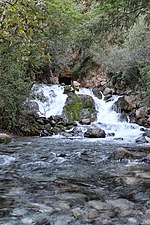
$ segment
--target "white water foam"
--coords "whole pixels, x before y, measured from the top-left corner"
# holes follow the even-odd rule
[[[10,156],[4,155],[0,155],[0,166],[3,165],[8,165],[12,162],[16,160],[15,158]]]
[[[97,112],[97,120],[92,124],[100,126],[101,128],[105,130],[106,134],[113,133],[115,134],[115,137],[112,138],[125,138],[129,140],[127,141],[131,141],[133,140],[137,137],[139,137],[142,133],[140,130],[141,127],[139,125],[132,123],[126,122],[122,122],[119,120],[120,116],[120,114],[112,110],[112,107],[114,103],[118,100],[119,96],[112,96],[111,101],[106,102],[105,100],[104,102],[104,97],[103,95],[102,99],[99,99],[95,96],[94,95],[92,89],[81,88],[79,91],[79,94],[84,94],[89,95],[93,98]]]
[[[64,107],[67,96],[66,94],[63,94],[64,89],[62,86],[54,85],[50,85],[50,86],[42,84],[43,85],[34,85],[33,88],[33,94],[40,96],[44,96],[45,98],[45,100],[41,101],[36,97],[35,101],[38,103],[39,107],[39,115],[42,116],[49,117],[52,115],[61,115],[62,113],[63,107]]]

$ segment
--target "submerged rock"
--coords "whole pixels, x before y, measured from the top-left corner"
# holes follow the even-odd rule
[[[108,159],[115,160],[121,160],[127,158],[135,158],[135,155],[133,153],[122,147],[118,148],[116,150],[112,152]]]
[[[6,143],[4,144],[11,142],[11,137],[8,135],[4,133],[0,133],[0,143]]]
[[[133,209],[135,205],[134,204],[134,203],[126,199],[120,198],[116,199],[108,200],[106,202],[111,205],[115,208],[117,209],[115,210],[119,210],[122,211],[122,212],[126,210]]]
[[[106,134],[104,130],[100,128],[96,127],[94,128],[88,128],[86,132],[84,133],[84,137],[93,138],[105,138],[106,136]]]
[[[92,200],[88,202],[89,206],[94,208],[95,209],[99,211],[109,210],[113,208],[112,207],[109,203],[103,202],[99,200]]]

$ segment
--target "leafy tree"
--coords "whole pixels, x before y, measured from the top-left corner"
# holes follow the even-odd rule
[[[60,52],[66,53],[66,44],[63,43],[71,42],[71,39],[74,35],[74,31],[81,18],[79,13],[72,1],[66,0],[41,0],[43,1],[35,0],[26,0],[22,1],[18,0],[4,0],[0,2],[0,14],[1,34],[0,39],[1,45],[0,49],[1,53],[0,84],[0,112],[1,116],[0,121],[0,126],[4,128],[12,128],[18,119],[18,115],[20,115],[23,108],[23,104],[30,92],[31,86],[31,82],[35,76],[42,76],[41,68],[46,64],[51,65],[54,61],[57,65]],[[62,51],[59,51],[60,47]]]

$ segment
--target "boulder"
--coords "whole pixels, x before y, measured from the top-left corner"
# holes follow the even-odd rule
[[[90,125],[91,123],[90,119],[83,119],[79,122],[83,125]]]
[[[72,88],[74,87],[69,86],[65,86],[64,89],[64,94],[67,94],[71,92],[75,92],[76,91]]]
[[[147,115],[146,111],[143,107],[136,110],[136,118],[139,119],[147,117]]]
[[[95,105],[94,101],[92,97],[87,95],[78,95],[74,93],[70,93],[67,98],[66,101],[65,105],[63,109],[62,115],[65,120],[70,121],[80,121],[84,119],[89,119],[91,123],[92,122],[96,119],[96,112]]]
[[[148,117],[147,122],[148,125],[150,125],[150,117]]]
[[[4,144],[11,142],[11,137],[8,135],[4,133],[0,133],[0,143],[6,143]]]
[[[110,156],[109,155],[108,159],[115,160],[121,160],[127,158],[134,158],[135,157],[133,153],[122,147],[121,147],[119,148],[118,148],[112,152]]]
[[[112,100],[111,97],[112,99],[112,94],[108,94],[104,97],[104,101],[108,102]]]
[[[132,111],[132,106],[126,101],[124,97],[120,97],[113,105],[112,107],[114,111],[119,112],[126,112],[127,113]]]
[[[93,88],[93,93],[98,99],[102,99],[103,95],[102,94],[102,88]]]
[[[78,90],[81,84],[80,83],[76,81],[72,81],[72,87],[76,90]]]
[[[113,92],[111,88],[106,87],[103,92],[103,93],[105,96],[108,95],[112,95],[112,91]]]
[[[138,109],[137,109],[135,113],[136,123],[140,124],[138,125],[149,126],[150,124],[150,122],[149,109],[147,109],[143,107],[142,107]]]
[[[149,130],[147,131],[143,134],[143,135],[150,138],[150,130]]]
[[[105,138],[106,136],[106,134],[104,130],[100,128],[96,127],[92,128],[88,128],[86,132],[84,133],[84,137],[93,138]]]
[[[137,95],[134,95],[130,93],[130,95],[125,95],[124,99],[134,108],[138,107],[137,106]]]
[[[144,143],[148,143],[148,140],[143,136],[138,137],[135,141],[135,142],[140,144]]]
[[[125,112],[122,112],[119,117],[119,120],[122,122],[128,122],[128,118]]]

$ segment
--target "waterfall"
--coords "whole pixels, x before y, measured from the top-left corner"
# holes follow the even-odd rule
[[[35,101],[38,103],[39,107],[39,115],[42,116],[49,117],[52,115],[61,115],[67,96],[66,94],[63,94],[64,89],[62,86],[54,85],[47,85],[44,84],[40,85],[35,85],[33,86],[32,91],[35,96]]]
[[[107,102],[105,101],[104,100],[104,95],[102,99],[99,99],[95,96],[94,95],[92,89],[81,88],[79,91],[79,94],[84,94],[89,95],[93,98],[97,112],[97,119],[94,123],[95,125],[99,125],[102,129],[104,129],[107,134],[111,134],[113,133],[115,134],[115,138],[119,138],[123,137],[124,138],[128,138],[128,140],[138,137],[142,132],[140,130],[141,127],[137,124],[126,122],[121,122],[120,119],[120,113],[118,113],[112,110],[112,107],[114,103],[118,100],[119,96],[112,96],[111,100]]]
[[[119,118],[120,114],[112,110],[112,106],[114,103],[120,97],[118,96],[112,96],[112,100],[107,102],[103,100],[105,99],[104,98],[100,99],[98,99],[93,93],[92,89],[88,88],[80,88],[80,90],[75,94],[79,94],[90,95],[93,99],[95,103],[95,107],[97,111],[97,120],[91,125],[94,126],[98,126],[105,130],[106,133],[109,137],[109,134],[115,134],[115,138],[119,138],[121,137],[129,139],[127,140],[132,139],[138,137],[142,133],[140,130],[140,126],[136,124],[125,122],[120,122]],[[36,97],[35,100],[38,103],[39,107],[39,115],[42,116],[49,117],[52,115],[61,115],[67,98],[67,95],[62,92],[64,92],[64,88],[63,86],[55,85],[47,85],[41,84],[43,85],[34,85],[32,92],[36,95],[41,97]]]

